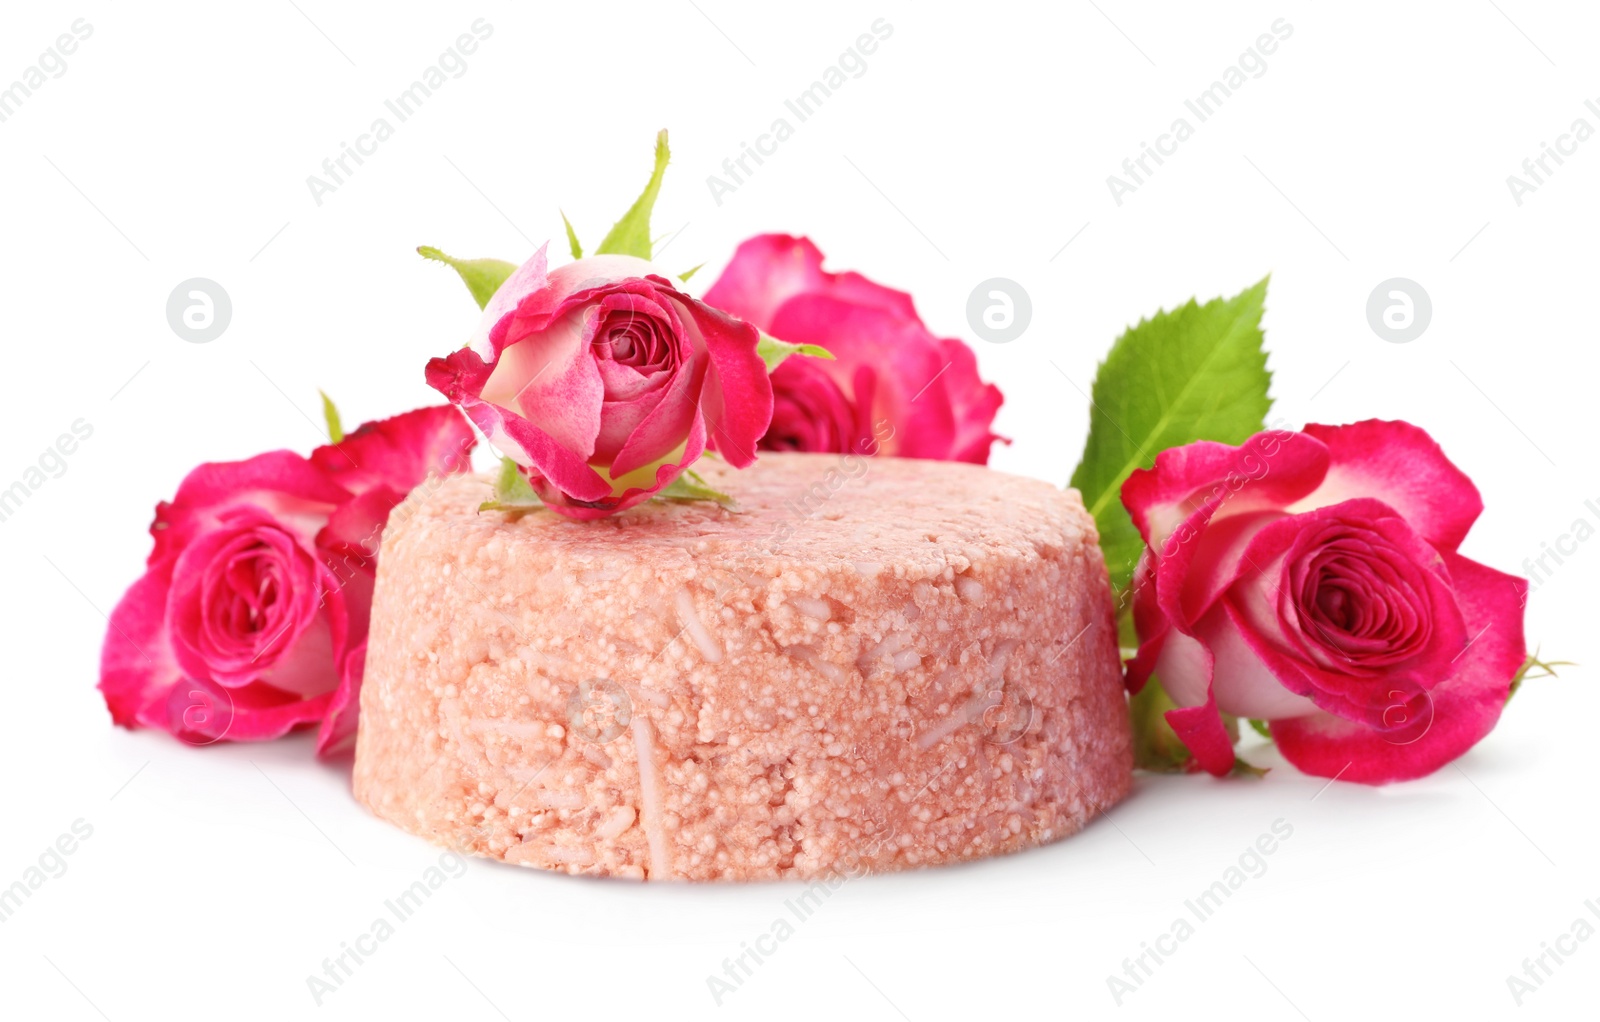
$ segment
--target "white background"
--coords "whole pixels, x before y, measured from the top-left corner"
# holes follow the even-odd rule
[[[944,1019],[1026,1007],[1048,1017],[1495,1017],[1517,1012],[1505,980],[1600,901],[1594,795],[1597,542],[1582,546],[1532,598],[1527,631],[1546,656],[1584,665],[1527,686],[1489,740],[1434,778],[1382,789],[1323,783],[1280,762],[1263,782],[1141,777],[1134,796],[1076,838],[1003,861],[848,883],[719,1009],[705,981],[781,915],[793,886],[655,886],[585,881],[474,861],[318,1008],[305,985],[439,854],[363,811],[348,794],[348,767],[315,762],[308,740],[191,749],[160,733],[113,730],[95,688],[103,615],[141,571],[151,510],[195,463],[318,443],[316,387],[335,395],[350,423],[436,400],[421,380],[424,359],[461,343],[475,312],[449,272],[414,255],[417,243],[517,260],[560,231],[559,206],[593,245],[643,185],[654,131],[670,127],[674,160],[655,220],[673,270],[707,261],[705,288],[741,238],[768,229],[810,234],[831,262],[911,291],[936,332],[973,339],[984,372],[1006,392],[995,467],[1064,483],[1083,443],[1093,365],[1127,322],[1190,297],[1231,294],[1272,272],[1265,322],[1279,415],[1289,424],[1400,416],[1425,426],[1482,488],[1488,507],[1464,552],[1512,572],[1596,511],[1595,324],[1600,138],[1587,142],[1518,206],[1505,180],[1600,98],[1600,12],[1554,2],[1133,4],[1127,0],[962,4],[517,3],[352,5],[323,0],[135,4],[7,4],[0,30],[0,85],[19,74],[80,16],[94,33],[0,128],[0,332],[6,349],[0,488],[11,484],[79,417],[94,435],[0,530],[6,580],[0,885],[9,885],[79,817],[94,834],[0,931],[0,1010],[9,1018],[571,1017]],[[1116,205],[1104,181],[1281,17],[1294,35],[1145,185]],[[717,206],[704,183],[881,16],[894,35],[748,182]],[[481,16],[495,29],[468,64],[319,207],[305,182]],[[1119,1009],[1105,983],[1278,818],[1294,836]],[[1002,347],[974,339],[963,311],[975,283],[998,275],[1026,286],[1035,314],[1023,338]],[[201,275],[232,296],[233,323],[214,343],[186,344],[167,327],[164,302],[176,283]],[[1423,284],[1435,311],[1420,340],[1392,345],[1369,330],[1364,305],[1377,282],[1398,275]],[[1600,997],[1600,939],[1591,939],[1519,1009],[1522,1016],[1568,1018]]]

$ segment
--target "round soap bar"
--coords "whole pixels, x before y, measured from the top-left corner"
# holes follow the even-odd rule
[[[486,477],[430,479],[393,512],[382,543],[361,700],[353,790],[376,814],[421,837],[464,852],[570,873],[693,880],[821,877],[924,866],[1009,852],[1066,837],[1130,790],[1131,744],[1109,585],[1093,524],[1076,492],[962,463],[768,452],[743,472],[706,460],[697,465],[709,484],[736,497],[737,512],[708,503],[653,502],[597,522],[573,522],[543,510],[517,514],[477,510],[491,494]]]

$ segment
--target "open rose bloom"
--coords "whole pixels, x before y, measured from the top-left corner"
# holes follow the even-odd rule
[[[328,755],[348,749],[353,738],[379,540],[391,510],[432,472],[465,471],[475,437],[455,409],[442,405],[363,425],[335,445],[318,448],[309,459],[289,451],[269,452],[244,461],[202,464],[186,476],[173,500],[157,506],[146,574],[127,591],[111,616],[102,654],[100,687],[116,724],[163,729],[192,744],[276,738],[301,725],[320,725],[317,751]]]
[[[974,353],[962,340],[936,338],[922,322],[908,294],[878,284],[855,272],[824,272],[822,254],[809,239],[769,233],[743,241],[725,271],[706,293],[705,302],[753,324],[770,335],[791,344],[816,344],[830,351],[834,361],[791,357],[773,371],[774,408],[770,427],[760,441],[763,449],[888,455],[986,464],[995,435],[990,428],[1003,399],[999,389],[979,379]]]
[[[1259,434],[1239,448],[1204,441],[1161,453],[1151,470],[1134,472],[1121,494],[1148,547],[1135,575],[1134,617],[1142,644],[1128,674],[1135,691],[1154,673],[1178,707],[1166,717],[1201,767],[1219,776],[1232,768],[1235,756],[1220,713],[1267,720],[1284,757],[1306,773],[1374,784],[1424,776],[1461,755],[1494,728],[1525,655],[1522,582],[1456,552],[1483,507],[1478,491],[1424,431],[1403,422],[1372,421]]]
[[[646,260],[614,254],[585,258],[550,271],[543,247],[496,290],[468,347],[428,363],[427,381],[467,413],[498,450],[518,463],[535,492],[552,510],[572,518],[595,519],[637,505],[665,487],[709,449],[737,467],[749,466],[772,414],[772,394],[756,328],[686,295]]]

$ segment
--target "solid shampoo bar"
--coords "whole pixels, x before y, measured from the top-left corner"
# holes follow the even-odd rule
[[[695,880],[800,877],[908,868],[992,856],[1071,835],[1131,787],[1131,747],[1110,590],[1092,521],[1076,492],[966,464],[767,452],[745,472],[702,460],[707,483],[736,497],[737,512],[706,503],[652,503],[597,522],[477,510],[491,492],[485,477],[430,479],[393,513],[383,541],[361,700],[355,795],[381,817],[441,845],[514,863],[585,874]]]

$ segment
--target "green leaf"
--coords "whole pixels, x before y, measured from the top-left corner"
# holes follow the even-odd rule
[[[1121,485],[1136,468],[1149,468],[1158,452],[1203,439],[1238,445],[1262,429],[1271,403],[1267,395],[1270,381],[1260,324],[1268,282],[1266,278],[1232,299],[1215,299],[1202,306],[1193,301],[1171,312],[1162,311],[1124,332],[1099,368],[1092,389],[1090,429],[1083,456],[1071,479],[1094,517],[1112,580],[1119,592],[1127,586],[1143,544],[1119,497]]]
[[[443,263],[455,269],[468,288],[480,309],[484,308],[491,297],[500,286],[517,268],[514,264],[491,258],[464,260],[454,258],[433,247],[419,246],[416,251],[426,258]]]
[[[1259,735],[1270,740],[1272,736],[1268,725],[1265,721],[1251,718],[1248,721],[1250,727]]]
[[[571,223],[562,210],[561,214],[567,237],[571,254],[574,260],[582,259],[582,249]]]
[[[515,461],[508,457],[502,457],[500,470],[495,481],[494,499],[479,504],[479,511],[525,511],[543,508],[543,502],[533,490]]]
[[[831,360],[835,358],[828,350],[818,345],[810,344],[791,344],[779,340],[761,332],[757,350],[765,362],[769,375],[780,364],[791,355],[797,354]]]
[[[345,435],[337,408],[327,394],[319,389],[319,393],[322,400],[322,408],[328,433],[331,443],[336,445],[344,440]]]
[[[702,263],[678,275],[680,282],[686,283],[706,264]]]
[[[666,132],[663,128],[657,135],[652,175],[643,191],[633,205],[613,227],[595,250],[596,254],[622,254],[649,260],[653,254],[649,226],[653,209],[670,156]]]
[[[676,501],[713,501],[727,510],[736,511],[738,506],[731,496],[713,488],[697,473],[686,469],[671,483],[655,494],[657,498]]]

